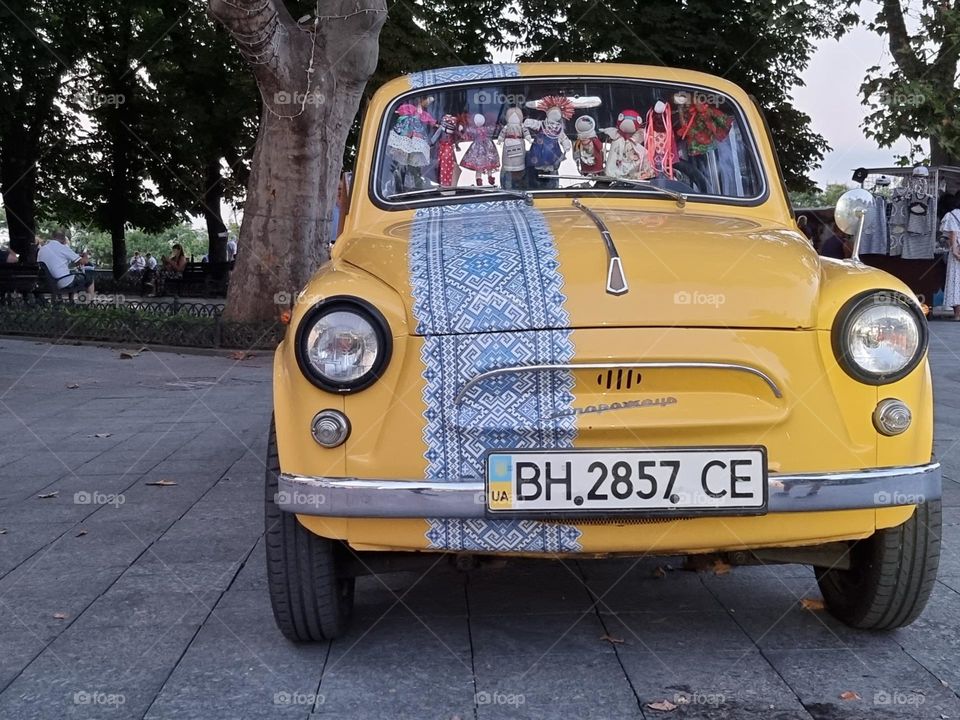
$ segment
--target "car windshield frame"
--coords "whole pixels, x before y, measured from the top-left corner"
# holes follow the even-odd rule
[[[770,197],[771,187],[767,164],[763,162],[756,128],[749,121],[741,103],[731,95],[714,87],[691,82],[608,75],[569,75],[557,74],[460,81],[415,88],[394,97],[387,103],[379,124],[371,161],[367,185],[368,197],[375,206],[383,210],[398,211],[433,206],[517,199],[510,193],[469,193],[442,195],[438,186],[436,196],[417,197],[409,196],[400,201],[392,200],[380,191],[382,162],[387,152],[387,140],[395,114],[395,109],[404,103],[428,93],[441,92],[445,89],[495,85],[499,87],[520,83],[581,82],[657,85],[676,90],[712,94],[723,98],[735,114],[743,141],[755,166],[761,191],[755,196],[742,198],[731,196],[711,195],[694,192],[684,193],[686,201],[693,203],[748,207],[756,207],[766,202]],[[600,198],[667,199],[657,190],[638,187],[625,187],[580,188],[568,186],[556,189],[527,189],[534,199],[575,197]],[[592,178],[585,176],[583,182],[589,182]]]

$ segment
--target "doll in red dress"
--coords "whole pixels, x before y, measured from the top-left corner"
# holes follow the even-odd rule
[[[437,145],[437,172],[439,184],[444,187],[452,187],[457,185],[461,169],[457,163],[455,151],[458,138],[458,122],[455,116],[447,114],[442,116],[437,130],[431,140],[431,144]]]

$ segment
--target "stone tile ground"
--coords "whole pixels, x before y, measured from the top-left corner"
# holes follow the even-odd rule
[[[739,568],[722,577],[675,571],[657,579],[652,571],[664,560],[628,560],[576,563],[510,562],[464,574],[442,562],[424,577],[409,572],[359,580],[356,621],[347,637],[327,645],[295,646],[284,640],[273,624],[265,587],[261,513],[264,442],[270,411],[270,357],[264,353],[249,359],[150,352],[122,361],[116,349],[67,346],[0,338],[0,619],[0,718],[314,718],[735,718],[960,718],[960,516],[960,324],[935,322],[931,347],[937,393],[936,446],[946,468],[944,550],[940,581],[926,614],[909,629],[883,635],[853,632],[824,614],[802,610],[798,599],[819,596],[812,573],[803,567]],[[680,697],[691,701],[668,714],[647,705]],[[848,690],[862,699],[841,700]],[[147,485],[164,479],[176,485]]]

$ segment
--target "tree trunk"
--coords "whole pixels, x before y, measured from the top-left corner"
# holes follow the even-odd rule
[[[35,233],[35,194],[37,170],[36,165],[36,158],[30,158],[24,147],[13,138],[4,138],[3,153],[0,159],[0,186],[10,238],[10,248],[19,254],[27,253],[33,244]]]
[[[938,137],[929,137],[930,147],[930,163],[935,166],[937,165],[956,166],[960,164],[959,159],[951,155],[942,145]]]
[[[228,234],[226,226],[222,218],[221,207],[223,192],[223,180],[219,157],[208,161],[205,171],[204,193],[202,199],[202,208],[208,234],[208,260],[212,262],[226,262],[226,250]]]
[[[277,296],[299,290],[319,265],[329,257],[330,229],[346,139],[366,82],[376,67],[379,31],[387,14],[384,0],[332,0],[322,4],[324,15],[299,24],[290,17],[282,0],[209,0],[209,12],[229,29],[255,74],[263,102],[259,134],[251,167],[236,265],[229,286],[224,319],[236,321],[269,321],[278,319]]]

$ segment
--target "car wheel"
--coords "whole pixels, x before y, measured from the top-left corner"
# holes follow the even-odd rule
[[[265,543],[269,593],[276,623],[285,637],[296,642],[322,641],[336,638],[345,630],[353,606],[355,580],[343,576],[340,571],[341,557],[345,549],[342,544],[313,534],[301,525],[294,514],[280,510],[275,501],[280,470],[275,425],[271,419],[267,455],[265,505]]]
[[[909,625],[918,617],[925,607],[936,579],[940,552],[941,526],[941,501],[935,500],[917,505],[912,517],[902,525],[878,531],[868,539],[855,542],[851,549],[851,566],[850,570],[818,569],[816,575],[828,610],[839,619],[856,629],[889,630]]]

